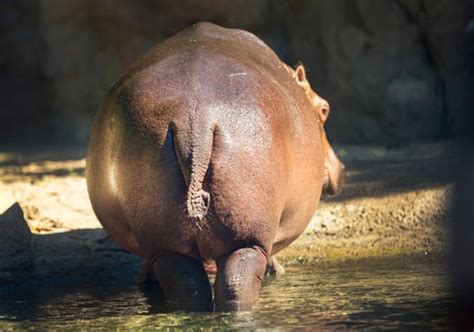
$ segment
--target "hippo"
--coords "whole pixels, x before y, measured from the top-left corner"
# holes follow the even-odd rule
[[[333,195],[341,189],[344,168],[328,142],[324,127],[330,111],[329,103],[312,90],[301,63],[294,69],[286,64],[257,36],[242,30],[225,28],[209,23],[198,23],[156,46],[135,63],[113,84],[96,114],[91,133],[86,164],[86,176],[89,195],[94,212],[110,237],[125,249],[143,258],[168,304],[191,310],[216,310],[221,311],[250,310],[257,301],[266,268],[277,266],[273,256],[301,235],[316,210],[322,193]],[[215,262],[214,301],[204,262]]]

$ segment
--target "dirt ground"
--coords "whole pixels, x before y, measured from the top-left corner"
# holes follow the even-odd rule
[[[401,148],[390,148],[370,146],[340,146],[335,149],[347,167],[346,185],[342,194],[334,198],[323,200],[305,233],[279,256],[283,264],[303,264],[307,262],[327,262],[372,257],[419,254],[433,256],[443,255],[449,244],[449,202],[453,189],[456,162],[453,142],[411,145]],[[17,280],[18,274],[36,275],[35,281],[47,282],[53,274],[56,280],[63,278],[96,278],[100,275],[109,278],[128,278],[137,271],[141,262],[135,257],[122,250],[109,239],[94,215],[89,202],[84,175],[86,150],[75,148],[50,148],[46,149],[16,149],[9,151],[0,151],[0,214],[17,202],[22,209],[10,214],[15,215],[13,223],[21,223],[21,211],[31,232],[31,250],[24,255],[31,255],[31,267],[14,268],[14,263],[0,262],[0,280]],[[0,227],[5,227],[6,220],[5,214],[0,219]],[[11,233],[8,240],[13,242],[16,235]],[[5,255],[6,248],[2,257],[12,257],[18,254]],[[5,247],[9,242],[0,237]]]

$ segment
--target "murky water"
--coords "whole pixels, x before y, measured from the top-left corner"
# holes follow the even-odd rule
[[[450,327],[448,315],[452,301],[448,286],[447,274],[439,264],[418,261],[392,260],[388,261],[349,263],[330,267],[318,266],[306,266],[287,268],[287,273],[279,279],[265,282],[258,305],[252,312],[236,313],[204,313],[170,312],[162,302],[152,297],[153,289],[144,289],[128,284],[81,285],[79,290],[68,287],[40,289],[0,299],[0,329],[8,329],[69,328],[73,329],[114,328],[174,328],[194,330],[236,330],[261,329],[284,330],[296,328],[310,329],[319,328],[338,329],[379,329],[383,328],[446,329]]]

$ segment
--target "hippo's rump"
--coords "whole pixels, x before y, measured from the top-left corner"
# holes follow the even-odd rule
[[[88,159],[88,185],[94,209],[101,222],[112,237],[128,249],[144,257],[151,257],[162,249],[192,256],[214,258],[244,246],[258,246],[270,252],[281,218],[294,213],[288,203],[295,183],[303,181],[293,170],[296,166],[307,170],[310,202],[319,199],[320,184],[316,179],[317,169],[311,168],[311,163],[317,164],[320,144],[315,138],[318,134],[316,116],[309,111],[304,94],[291,79],[281,61],[260,39],[244,31],[221,28],[211,24],[199,24],[166,41],[153,49],[116,82],[95,120]],[[202,188],[211,195],[209,210],[200,226],[190,219],[185,207],[186,197],[194,163],[201,157],[200,146],[206,136],[210,141],[210,156],[202,181]],[[314,157],[306,154],[307,148],[315,150]]]

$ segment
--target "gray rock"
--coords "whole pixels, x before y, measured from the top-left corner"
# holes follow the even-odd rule
[[[344,54],[348,58],[355,58],[362,54],[364,48],[370,44],[368,37],[363,30],[354,26],[350,26],[343,28],[340,32],[340,41]]]
[[[34,269],[34,264],[31,243],[32,234],[24,218],[23,212],[18,203],[15,203],[0,216],[0,282],[18,282],[23,280],[29,276]]]
[[[401,140],[407,140],[412,139],[411,133],[417,133],[417,137],[424,137],[428,138],[432,137],[441,130],[440,119],[441,102],[432,87],[425,80],[405,75],[403,75],[391,81],[386,88],[384,100],[387,111],[387,126],[393,136],[397,137]]]
[[[422,42],[425,46],[427,55],[435,68],[440,80],[445,107],[442,122],[444,130],[441,134],[452,134],[463,135],[469,132],[474,125],[474,113],[472,109],[474,105],[474,60],[474,35],[467,29],[474,15],[474,2],[470,0],[440,0],[436,1],[424,0],[399,0],[400,6],[406,10],[408,18],[418,26],[422,34]]]
[[[384,142],[388,143],[418,139],[432,139],[439,134],[443,108],[443,97],[440,92],[441,81],[436,68],[427,58],[426,50],[422,40],[422,31],[406,14],[395,1],[360,0],[350,2],[342,0],[329,1],[299,1],[301,8],[291,7],[286,17],[291,49],[295,58],[299,57],[306,66],[309,77],[315,89],[331,103],[333,111],[328,122],[328,133],[337,142]],[[422,91],[410,91],[414,88]],[[407,88],[402,86],[408,82]],[[408,74],[411,78],[406,80]]]

